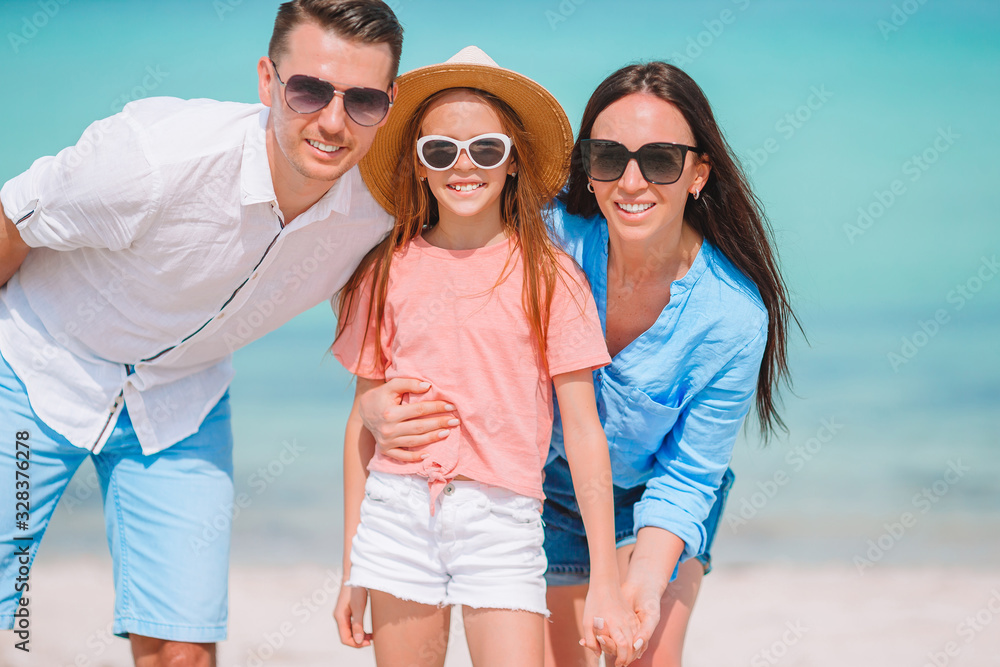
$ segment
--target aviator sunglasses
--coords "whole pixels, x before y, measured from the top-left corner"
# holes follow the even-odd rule
[[[508,157],[512,144],[510,137],[500,133],[488,133],[473,137],[465,141],[459,141],[449,137],[438,135],[430,135],[422,137],[417,141],[417,151],[420,162],[429,169],[436,171],[446,171],[456,164],[463,148],[473,164],[480,169],[490,169],[501,165]]]
[[[580,142],[580,146],[584,169],[588,177],[595,181],[615,181],[621,178],[630,160],[635,158],[644,179],[650,184],[672,184],[679,180],[684,167],[687,151],[699,152],[696,147],[670,143],[647,143],[635,151],[630,151],[622,144],[614,141],[594,139],[585,139]]]
[[[359,125],[368,127],[376,125],[385,118],[392,103],[387,92],[377,89],[362,87],[343,87],[340,91],[331,83],[315,77],[304,75],[293,75],[286,82],[281,79],[275,63],[271,60],[278,81],[284,87],[286,104],[293,111],[300,114],[309,114],[314,113],[326,107],[336,95],[342,96],[345,111],[352,120]]]

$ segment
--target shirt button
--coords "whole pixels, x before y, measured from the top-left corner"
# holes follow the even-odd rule
[[[444,487],[443,492],[444,494],[449,496],[453,495],[455,491],[455,487],[453,483],[449,483]]]

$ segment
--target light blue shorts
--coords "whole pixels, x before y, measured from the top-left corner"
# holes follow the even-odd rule
[[[233,496],[232,439],[228,393],[215,406],[197,433],[155,455],[143,456],[127,412],[123,410],[113,432],[101,453],[95,456],[75,446],[41,422],[28,403],[25,387],[0,355],[0,488],[5,490],[0,509],[0,629],[11,629],[21,592],[15,585],[25,561],[32,561],[57,503],[79,465],[91,455],[101,484],[108,543],[113,560],[115,591],[114,633],[125,637],[130,633],[174,641],[210,643],[225,639],[228,608],[228,567]],[[18,490],[29,506],[28,517],[17,514],[15,486],[27,474],[29,483]]]

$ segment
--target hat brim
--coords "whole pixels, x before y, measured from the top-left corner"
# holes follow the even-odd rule
[[[530,141],[532,158],[538,162],[543,197],[547,200],[555,196],[563,186],[568,174],[569,158],[573,143],[572,129],[564,110],[555,98],[542,86],[529,78],[507,69],[485,65],[454,63],[445,63],[416,69],[402,75],[397,80],[399,91],[385,125],[380,128],[370,149],[359,165],[361,174],[372,195],[386,211],[395,216],[394,183],[396,170],[413,147],[403,146],[403,131],[422,102],[439,91],[451,88],[472,88],[482,90],[497,96],[511,106],[523,122]]]

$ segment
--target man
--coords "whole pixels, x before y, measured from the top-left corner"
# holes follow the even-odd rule
[[[73,473],[86,457],[92,457],[101,481],[116,590],[115,633],[130,638],[136,666],[215,665],[215,643],[226,636],[229,534],[207,544],[196,540],[204,524],[233,506],[232,443],[227,389],[232,377],[230,353],[336,293],[368,250],[391,228],[391,220],[366,191],[356,168],[390,109],[403,32],[391,10],[379,0],[293,0],[280,6],[268,54],[258,62],[260,105],[155,98],[132,103],[120,114],[93,124],[74,147],[40,160],[0,189],[0,425],[0,485],[24,504],[15,508],[9,497],[0,516],[0,627],[12,628],[26,588],[18,584]]]

